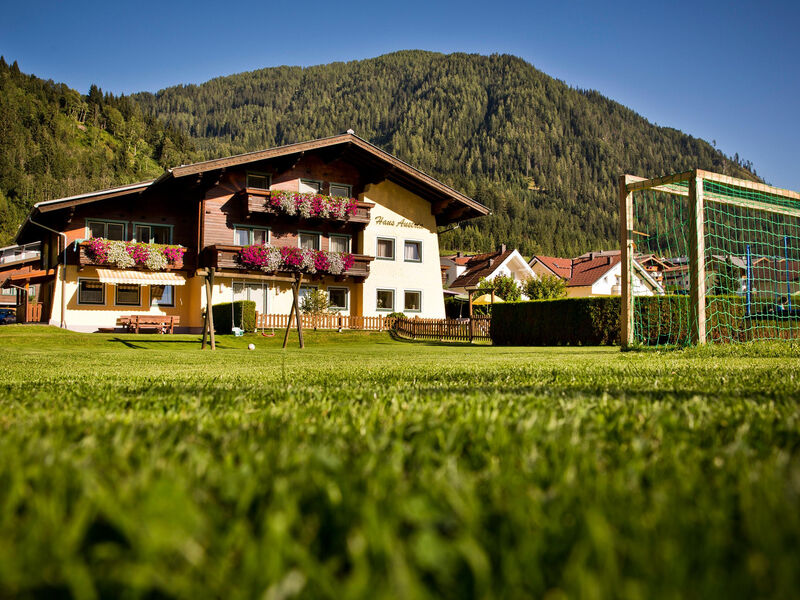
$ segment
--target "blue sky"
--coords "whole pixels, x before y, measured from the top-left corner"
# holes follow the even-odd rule
[[[417,1],[398,3],[362,2],[155,2],[54,2],[3,0],[0,51],[9,62],[16,59],[24,72],[66,83],[84,93],[92,82],[113,93],[152,91],[180,83],[198,83],[220,75],[286,64],[303,66],[372,57],[400,49],[421,49],[444,52],[507,53],[522,57],[541,70],[575,87],[597,90],[655,122],[712,141],[729,155],[736,153],[753,162],[759,174],[771,184],[800,191],[800,37],[795,30],[800,18],[800,1],[771,2],[605,2]]]

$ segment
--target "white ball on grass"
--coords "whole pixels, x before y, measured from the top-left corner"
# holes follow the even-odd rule
[[[248,349],[251,350],[255,350],[255,345],[252,343],[251,342],[248,346]]]

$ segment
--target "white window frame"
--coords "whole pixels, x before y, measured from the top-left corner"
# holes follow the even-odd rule
[[[87,278],[78,278],[77,303],[80,306],[106,306],[106,285],[97,279]],[[87,281],[100,283],[102,291],[102,302],[81,302],[81,282]]]
[[[404,239],[404,254],[403,258],[404,262],[417,263],[423,263],[423,241],[416,239]],[[407,259],[405,256],[405,250],[406,244],[410,244],[408,243],[418,244],[419,250],[419,259],[416,260],[412,259]]]
[[[328,233],[328,241],[329,251],[333,251],[331,248],[331,238],[337,237],[340,238],[346,238],[346,250],[343,252],[349,253],[351,252],[352,244],[352,235],[346,234],[332,234]]]
[[[138,284],[121,284],[124,285],[136,285],[138,289],[138,298],[136,304],[130,303],[120,303],[118,300],[119,283],[114,286],[114,307],[135,307],[140,308],[142,305],[142,285]]]
[[[416,289],[404,289],[403,291],[404,295],[402,312],[422,313],[423,294],[422,290]],[[419,309],[406,309],[406,294],[415,293],[419,295]]]
[[[327,290],[328,294],[329,307],[339,311],[349,311],[350,305],[350,288],[345,286],[328,286]],[[345,293],[345,306],[342,307],[338,306],[332,306],[330,303],[330,294],[331,290],[343,290]]]
[[[342,187],[347,189],[347,194],[339,197],[343,197],[352,198],[352,185],[339,183],[335,182],[329,182],[329,195],[334,196],[331,188],[334,186]]]
[[[271,178],[271,174],[262,172],[254,171],[247,171],[245,179],[245,188],[252,189],[270,191],[272,183]],[[262,188],[249,185],[249,179],[251,175],[259,177],[265,177],[267,181],[267,188]]]
[[[248,245],[254,244],[254,231],[266,231],[266,245],[271,244],[271,228],[259,226],[245,225],[233,224],[233,245],[240,247],[245,247],[243,246],[239,246],[237,239],[237,231],[248,231],[248,237],[249,241]]]
[[[396,261],[397,247],[396,238],[388,236],[376,236],[375,249],[375,260]],[[392,257],[382,257],[378,255],[378,246],[380,240],[387,240],[392,242],[392,246],[393,250],[392,253]]]
[[[301,241],[301,235],[312,235],[316,237],[316,250],[321,250],[321,236],[320,232],[303,230],[298,230],[297,235],[297,245],[299,248],[303,248]]]
[[[392,288],[376,288],[375,304],[375,308],[377,312],[394,312],[396,304],[396,289]],[[391,292],[392,296],[392,304],[390,308],[378,308],[378,294],[381,292]]]
[[[162,223],[134,222],[132,224],[133,237],[132,235],[132,241],[135,241],[147,243],[153,243],[148,240],[136,240],[137,227],[141,226],[148,227],[167,227],[169,230],[169,240],[166,244],[172,244],[174,237],[174,226],[170,224]],[[152,229],[151,234],[152,236]]]
[[[168,287],[172,289],[172,299],[170,304],[161,303],[160,301],[153,296],[153,287],[157,287],[154,285],[150,285],[149,288],[150,306],[161,307],[176,307],[176,285],[165,285],[159,286],[166,288]]]
[[[87,218],[85,221],[85,238],[89,239],[92,237],[90,225],[92,223],[104,225],[104,233],[103,238],[108,240],[108,225],[111,224],[122,225],[123,231],[122,241],[128,241],[128,221],[105,219]]]
[[[268,314],[269,306],[269,292],[270,288],[268,282],[262,280],[244,279],[234,279],[231,283],[231,302],[235,302],[234,289],[235,284],[242,284],[246,292],[246,300],[251,301],[250,294],[251,289],[247,286],[250,284],[257,283],[262,286],[262,292],[264,295],[264,314]]]

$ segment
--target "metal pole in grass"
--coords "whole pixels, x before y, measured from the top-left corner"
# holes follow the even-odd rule
[[[786,282],[787,300],[787,308],[790,312],[792,308],[790,278],[789,261],[788,240],[788,236],[784,236],[784,247],[785,269]]]

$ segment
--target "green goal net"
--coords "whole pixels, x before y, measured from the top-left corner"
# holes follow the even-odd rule
[[[759,339],[788,339],[800,337],[800,194],[757,183],[699,170],[650,180],[628,175],[621,177],[620,214],[621,218],[620,239],[623,257],[622,290],[623,343],[657,346],[713,342],[738,342]]]

